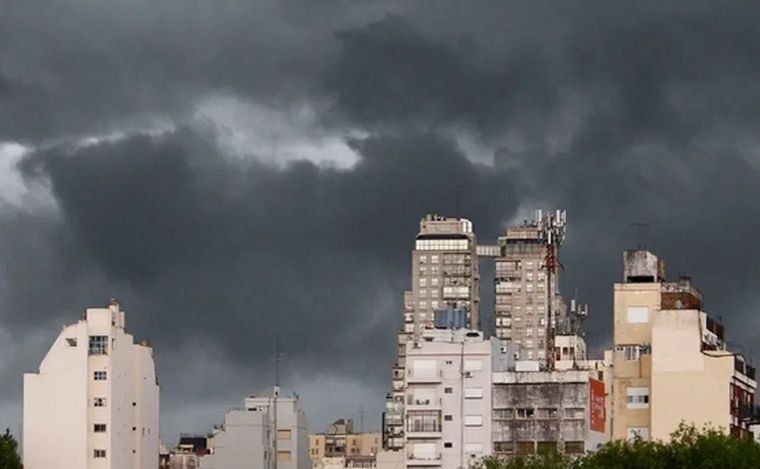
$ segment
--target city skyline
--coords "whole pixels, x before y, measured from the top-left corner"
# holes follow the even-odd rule
[[[467,217],[484,240],[498,239],[506,227],[532,217],[534,208],[567,208],[571,225],[563,250],[562,292],[569,298],[576,287],[591,311],[586,329],[591,356],[611,345],[612,284],[620,278],[619,252],[643,243],[668,261],[671,274],[693,274],[706,298],[706,309],[725,323],[730,337],[750,359],[759,359],[755,253],[759,162],[755,133],[757,65],[756,5],[655,2],[624,6],[474,5],[468,11],[421,2],[342,3],[229,1],[217,9],[204,5],[183,9],[141,1],[109,8],[78,1],[52,2],[57,8],[41,9],[26,2],[9,2],[0,23],[0,123],[0,425],[20,434],[22,373],[34,371],[60,328],[90,306],[114,297],[130,312],[130,331],[153,340],[162,390],[162,434],[169,442],[181,431],[205,431],[245,394],[268,392],[273,379],[274,329],[282,338],[284,387],[300,392],[314,429],[365,404],[367,428],[378,428],[402,313],[402,292],[409,288],[409,257],[419,218],[427,213]],[[492,314],[493,285],[481,285],[483,318]]]

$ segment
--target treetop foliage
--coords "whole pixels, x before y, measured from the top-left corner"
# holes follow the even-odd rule
[[[700,431],[694,427],[682,424],[671,436],[671,442],[634,440],[630,441],[617,441],[606,444],[596,452],[579,456],[551,453],[516,458],[508,460],[491,457],[485,459],[476,466],[477,469],[728,469],[760,468],[760,446],[752,440],[734,438],[719,431],[707,428]]]

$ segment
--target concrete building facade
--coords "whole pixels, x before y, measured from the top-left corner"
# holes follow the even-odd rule
[[[135,343],[133,336],[125,331],[125,313],[113,299],[105,308],[87,308],[83,318],[75,324],[65,326],[41,363],[38,373],[24,374],[23,435],[23,451],[24,467],[30,469],[154,469],[159,465],[159,390],[151,345],[146,341]]]
[[[612,366],[610,370],[608,424],[611,439],[628,439],[638,436],[645,439],[667,439],[682,421],[700,428],[707,425],[738,436],[748,435],[756,386],[755,370],[747,364],[742,356],[727,350],[724,327],[702,311],[702,295],[685,276],[676,282],[666,282],[664,261],[648,251],[640,249],[624,252],[623,282],[614,285],[614,349],[608,352]]]
[[[491,453],[491,375],[493,348],[500,350],[500,342],[496,340],[485,340],[480,332],[467,329],[453,330],[426,330],[419,340],[407,342],[405,413],[405,455],[406,467],[441,467],[445,468],[466,467],[471,463]]]
[[[512,342],[518,346],[518,353],[523,360],[545,360],[547,347],[547,322],[548,312],[547,305],[551,304],[551,311],[555,326],[565,324],[567,312],[566,304],[559,293],[557,276],[548,276],[545,265],[547,249],[540,226],[537,220],[508,228],[505,236],[499,239],[500,255],[495,258],[495,280],[494,331],[496,337]]]
[[[404,373],[406,364],[407,342],[433,328],[436,312],[444,310],[457,311],[465,326],[475,329],[480,329],[480,282],[478,248],[472,224],[469,220],[456,217],[445,217],[428,214],[421,220],[411,257],[411,290],[404,292],[404,320],[402,329],[398,335],[398,354],[392,373],[392,389],[388,396],[383,423],[383,446],[388,449],[401,450],[404,446],[404,403],[406,380]]]
[[[605,440],[604,396],[605,390],[601,377],[601,364],[592,364],[592,369],[573,369],[548,371],[540,370],[537,362],[517,362],[514,369],[493,373],[493,446],[494,454],[504,457],[533,454],[548,451],[559,451],[569,454],[579,454],[597,449]]]
[[[292,397],[277,397],[275,408],[274,397],[250,397],[245,399],[244,407],[231,410],[225,415],[224,425],[216,429],[210,440],[209,448],[210,454],[203,456],[200,460],[200,469],[238,469],[242,467],[253,469],[308,469],[312,465],[309,457],[307,419],[296,395]]]

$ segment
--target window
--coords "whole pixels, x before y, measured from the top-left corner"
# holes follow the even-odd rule
[[[97,433],[102,433],[106,432],[106,424],[94,424],[93,429],[94,432]]]
[[[425,287],[427,284],[427,279],[424,277],[423,277],[419,279],[419,286],[421,287]]]
[[[639,360],[641,352],[641,348],[637,345],[626,345],[622,346],[625,356],[625,360],[632,361]]]
[[[439,256],[437,255],[431,255],[431,263],[436,264],[439,262]]]
[[[534,409],[532,408],[518,408],[517,411],[517,418],[520,419],[526,419],[533,418],[534,416]]]
[[[431,300],[431,308],[435,310],[437,310],[439,307],[439,303],[437,300],[433,300],[432,302]],[[437,296],[437,292],[438,291],[433,291],[436,295],[433,296]]]
[[[447,414],[445,415],[444,416],[444,421],[452,421],[453,419],[452,415],[448,414]]]
[[[419,293],[419,297],[422,298],[426,298],[427,296],[427,290],[425,289],[421,289]],[[422,278],[421,280],[423,280]]]
[[[648,323],[649,308],[647,307],[635,306],[637,307],[627,307],[627,323]]]
[[[99,381],[103,381],[107,380],[107,372],[105,371],[94,371],[94,380]]]
[[[96,458],[106,458],[106,450],[104,449],[94,449],[93,453],[93,457]]]
[[[466,388],[465,391],[465,398],[468,399],[481,399],[483,396],[483,389],[479,387],[477,388]]]
[[[447,394],[451,394],[453,392],[453,388],[449,387],[445,387],[444,389],[444,393]]]
[[[538,408],[535,414],[536,418],[543,419],[556,419],[558,414],[557,408]]]
[[[65,338],[66,342],[69,347],[76,347],[77,345],[77,338]]]
[[[278,450],[277,455],[277,461],[280,462],[287,462],[291,461],[291,453],[290,451],[286,451]]]
[[[279,440],[290,440],[292,437],[292,431],[289,429],[280,429],[277,431],[278,439]]]
[[[626,392],[627,400],[626,407],[629,409],[645,409],[649,407],[649,387],[642,386],[640,387],[630,387],[626,388]]]
[[[106,402],[107,404],[106,398],[102,397],[97,397],[93,399],[93,406],[96,407],[107,407]]]
[[[452,442],[444,442],[444,448],[452,448],[453,446]]]
[[[585,449],[585,441],[566,441],[564,444],[565,453],[570,454],[579,454],[584,453]]]
[[[89,336],[89,355],[100,355],[107,354],[108,344],[108,336],[97,336]]]
[[[483,422],[483,419],[482,415],[466,415],[464,421],[466,427],[478,427],[482,426]]]
[[[565,418],[570,419],[581,419],[585,418],[585,410],[582,408],[565,408],[564,410],[565,414]]]

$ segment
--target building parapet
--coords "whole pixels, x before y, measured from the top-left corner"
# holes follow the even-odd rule
[[[584,370],[569,370],[565,371],[521,371],[493,372],[492,379],[493,384],[520,384],[543,383],[574,383],[587,382],[590,376],[588,371]]]

